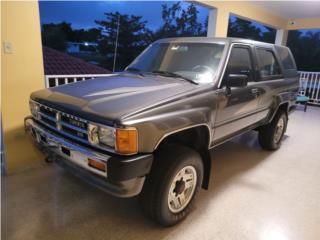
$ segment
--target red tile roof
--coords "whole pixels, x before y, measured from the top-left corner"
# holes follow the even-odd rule
[[[43,51],[44,67],[45,75],[65,75],[88,74],[107,74],[111,73],[111,71],[86,62],[80,59],[66,54],[53,49],[48,47],[43,47]]]

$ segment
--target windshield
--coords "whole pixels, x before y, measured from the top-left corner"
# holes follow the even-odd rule
[[[211,83],[215,75],[220,62],[222,53],[224,48],[224,44],[208,43],[156,43],[151,45],[126,68],[127,71],[135,71],[140,72],[161,74],[162,73],[173,73],[173,75],[184,77],[185,79],[189,79],[197,83]]]

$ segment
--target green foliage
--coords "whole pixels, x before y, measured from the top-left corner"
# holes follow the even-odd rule
[[[60,51],[65,51],[67,48],[67,42],[88,42],[95,41],[100,38],[101,34],[101,30],[96,28],[92,28],[88,30],[80,29],[73,30],[70,23],[63,22],[56,24],[51,23],[42,25],[42,41],[43,45],[47,46]]]
[[[81,29],[77,29],[72,31],[72,33],[68,36],[68,40],[72,42],[96,42],[101,36],[101,30],[97,28],[91,28],[87,30]]]
[[[42,24],[42,39],[43,45],[62,51],[66,51],[67,47],[67,42],[98,42],[98,47],[97,58],[99,65],[108,69],[113,70],[113,65],[116,39],[118,23],[119,18],[119,30],[116,63],[116,71],[122,70],[145,48],[152,42],[158,39],[168,37],[199,36],[206,36],[206,31],[207,21],[203,25],[198,22],[198,11],[196,5],[192,3],[185,8],[181,7],[180,2],[172,4],[169,8],[168,4],[162,5],[162,16],[163,24],[157,31],[153,32],[146,27],[147,22],[142,20],[142,16],[130,15],[110,12],[104,13],[105,19],[94,21],[100,28],[92,28],[87,30],[81,29],[72,29],[71,24],[64,22],[57,24]],[[87,56],[84,54],[77,54],[85,60],[92,59],[92,56]]]
[[[119,23],[118,44],[116,60],[116,71],[123,70],[144,48],[150,44],[152,40],[151,36],[151,32],[146,26],[147,21],[142,21],[140,16],[121,14],[116,12],[114,13],[105,13],[106,19],[107,20],[95,21],[101,28],[102,33],[101,37],[98,41],[98,49],[100,53],[106,56],[105,60],[100,64],[103,66],[112,69],[113,65],[114,56],[116,39],[118,26],[118,20],[119,18]]]
[[[146,47],[152,42],[160,38],[173,37],[196,36],[206,36],[206,32],[208,17],[203,25],[198,20],[198,11],[196,5],[191,3],[185,8],[181,6],[180,1],[169,6],[168,4],[162,4],[162,17],[163,23],[161,27],[153,32],[146,27],[147,22],[142,20],[141,16],[130,15],[110,12],[105,14],[105,19],[95,21],[100,27],[86,30],[82,29],[72,29],[71,24],[64,22],[57,24],[42,24],[42,39],[43,45],[62,51],[67,50],[67,42],[98,42],[98,52],[94,55],[77,54],[85,60],[98,62],[100,66],[113,70],[113,64],[118,21],[119,17],[119,24],[118,49],[116,63],[116,71],[122,70]],[[295,57],[299,70],[312,71],[320,71],[320,32],[303,34],[299,31],[289,31],[288,44]],[[245,38],[272,43],[274,43],[276,30],[265,26],[267,30],[263,32],[249,21],[237,18],[229,23],[228,36]]]
[[[310,31],[305,34],[298,30],[289,30],[287,45],[291,50],[295,58],[297,64],[298,70],[303,71],[320,71],[320,32],[312,32]]]
[[[276,30],[269,27],[264,27],[269,31],[263,32],[257,27],[253,25],[251,21],[246,20],[238,18],[237,17],[235,21],[229,23],[228,32],[228,37],[236,37],[249,39],[266,42],[270,43],[274,43],[275,40]]]
[[[43,45],[48,46],[57,50],[64,51],[66,50],[67,46],[67,38],[69,33],[72,32],[71,24],[64,22],[62,22],[58,24],[52,24],[54,23],[48,24],[43,24],[42,27],[42,41]]]
[[[188,5],[187,9],[183,9],[180,4],[180,2],[177,2],[170,7],[166,4],[162,4],[162,16],[163,24],[154,34],[154,38],[155,40],[160,38],[173,37],[199,36],[206,36],[206,24],[201,24],[198,20],[198,15],[199,11],[197,10],[196,5],[192,3]]]

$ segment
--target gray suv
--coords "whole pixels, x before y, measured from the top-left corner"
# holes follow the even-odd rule
[[[290,51],[287,47],[241,39],[225,38],[175,38],[156,41],[145,50],[122,72],[101,78],[45,89],[32,93],[30,101],[31,116],[25,119],[26,128],[34,138],[38,146],[60,165],[91,184],[115,196],[128,197],[139,195],[142,207],[146,214],[164,226],[174,225],[188,215],[197,193],[200,188],[208,189],[211,167],[210,150],[235,136],[251,130],[259,130],[259,142],[262,148],[269,150],[275,150],[279,148],[288,123],[288,113],[293,110],[298,87],[298,75],[295,62]]]

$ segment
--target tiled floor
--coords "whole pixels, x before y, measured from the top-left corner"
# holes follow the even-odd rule
[[[117,199],[87,185],[58,167],[52,165],[8,177],[2,178],[2,239],[44,240],[49,239],[146,239],[198,239],[295,240],[320,240],[320,108],[310,108],[305,114],[301,109],[291,115],[287,133],[281,149],[275,152],[262,151],[257,143],[256,132],[246,134],[217,148],[212,151],[213,162],[211,187],[209,191],[201,191],[192,214],[182,223],[174,227],[163,229],[146,219],[141,213],[136,199]]]

